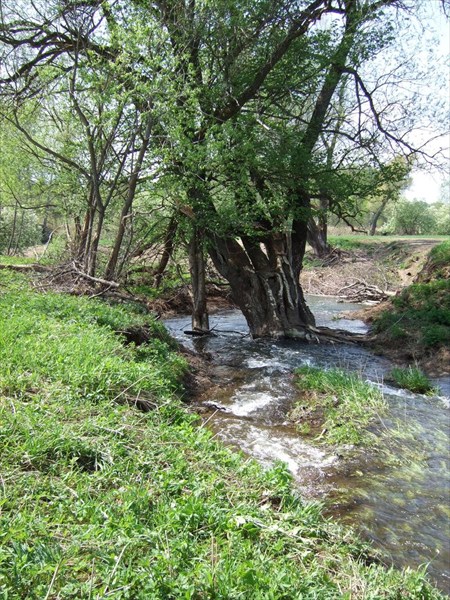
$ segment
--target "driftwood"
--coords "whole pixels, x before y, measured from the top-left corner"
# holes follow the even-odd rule
[[[378,302],[387,299],[395,294],[395,292],[384,290],[374,285],[370,285],[360,279],[352,283],[343,287],[338,291],[337,295],[351,302],[358,302],[371,301]]]
[[[360,344],[369,342],[372,338],[366,334],[356,333],[338,329],[333,329],[326,327],[315,327],[309,326],[307,331],[306,338],[307,341],[319,343],[349,343]]]

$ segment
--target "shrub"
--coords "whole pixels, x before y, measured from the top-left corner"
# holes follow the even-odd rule
[[[430,348],[435,347],[441,345],[450,345],[450,327],[446,327],[442,325],[432,324],[422,331],[422,342],[425,347]]]

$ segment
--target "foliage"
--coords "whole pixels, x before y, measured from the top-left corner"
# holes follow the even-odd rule
[[[196,417],[184,410],[172,392],[178,388],[183,364],[160,340],[149,340],[145,362],[139,362],[138,349],[124,346],[113,330],[142,323],[144,318],[125,307],[112,307],[80,298],[32,293],[25,287],[23,278],[11,280],[12,274],[2,271],[1,298],[2,317],[1,340],[2,379],[0,385],[0,461],[2,474],[0,570],[0,586],[5,597],[14,599],[62,598],[198,598],[309,598],[334,599],[348,597],[374,600],[381,597],[437,600],[443,597],[426,582],[422,571],[401,573],[370,560],[367,548],[350,532],[322,518],[319,504],[302,501],[292,493],[290,475],[282,464],[266,471],[213,441],[207,428],[198,427]],[[119,401],[127,394],[132,398],[152,392],[155,410],[144,414]]]
[[[245,1],[234,7],[220,1],[196,3],[191,7],[176,1],[172,9],[135,0],[125,3],[46,3],[39,0],[30,8],[5,0],[1,37],[8,69],[4,79],[7,121],[17,127],[47,167],[47,178],[56,179],[56,188],[66,214],[77,221],[87,217],[95,241],[107,223],[115,233],[121,261],[129,257],[127,246],[134,243],[136,212],[152,213],[154,220],[154,192],[170,189],[181,205],[187,201],[202,227],[231,229],[231,235],[259,233],[254,223],[264,222],[277,230],[287,225],[282,215],[293,215],[300,208],[292,182],[314,200],[326,194],[338,213],[353,211],[355,193],[372,190],[373,195],[391,195],[404,180],[410,167],[403,155],[411,153],[400,134],[418,101],[416,94],[407,101],[397,97],[402,70],[391,72],[368,98],[370,84],[363,81],[379,57],[396,42],[396,21],[388,8],[401,2],[385,0],[379,3],[354,2],[339,8],[328,2],[291,7],[284,3]],[[188,198],[192,184],[201,182],[214,197],[216,214],[210,203]],[[137,211],[131,210],[135,194],[146,198]],[[147,123],[151,142],[147,153],[145,145]],[[30,125],[22,111],[36,119]],[[390,129],[386,145],[383,126]],[[365,119],[352,118],[365,113]]]
[[[331,443],[343,443],[360,444],[373,442],[366,429],[376,416],[385,409],[385,402],[381,393],[378,389],[369,383],[362,380],[360,376],[338,369],[323,370],[315,367],[303,366],[296,370],[296,383],[302,395],[291,414],[291,418],[302,423],[314,419],[319,419],[322,431],[320,437]]]
[[[416,200],[412,201],[403,200],[397,203],[394,209],[393,214],[390,220],[382,230],[403,235],[421,235],[426,234],[439,233],[437,224],[429,204],[423,201]]]
[[[432,215],[435,225],[435,232],[440,235],[450,235],[450,203],[438,202],[430,206]]]
[[[385,222],[387,209],[394,210],[400,198],[400,194],[410,184],[410,174],[413,162],[411,158],[405,159],[403,155],[399,155],[387,163],[376,168],[367,166],[361,170],[358,176],[361,180],[360,190],[356,192],[357,196],[354,200],[356,204],[356,218],[352,219],[353,224],[365,228],[371,236],[375,235],[376,230],[380,222]]]
[[[396,367],[392,369],[391,374],[392,379],[401,387],[416,393],[429,394],[433,394],[437,393],[436,388],[432,386],[427,376],[417,367],[408,366],[407,368]]]

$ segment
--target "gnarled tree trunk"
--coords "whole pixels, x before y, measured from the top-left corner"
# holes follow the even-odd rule
[[[240,243],[234,239],[215,237],[211,239],[209,252],[215,266],[221,275],[229,282],[233,301],[242,311],[246,319],[253,337],[280,337],[307,338],[308,327],[315,324],[314,318],[305,301],[299,278],[306,241],[306,221],[294,221],[291,230],[284,233],[272,233],[259,243],[253,239],[243,238]]]
[[[331,252],[331,248],[327,241],[326,228],[323,228],[322,224],[318,225],[312,217],[311,217],[308,222],[307,240],[309,244],[312,248],[316,257],[320,258],[324,258],[328,256]]]

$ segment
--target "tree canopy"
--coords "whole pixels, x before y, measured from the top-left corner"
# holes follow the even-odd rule
[[[417,98],[409,89],[402,93],[400,82],[405,70],[389,52],[395,46],[401,15],[411,15],[416,3],[401,0],[35,0],[32,4],[3,0],[0,31],[2,120],[15,127],[31,152],[70,193],[62,193],[73,256],[81,269],[94,276],[98,270],[99,242],[107,231],[110,238],[108,259],[101,262],[104,276],[109,280],[118,277],[155,222],[183,225],[189,250],[191,273],[195,280],[194,326],[207,327],[204,293],[204,257],[208,253],[218,272],[229,281],[236,304],[242,309],[254,335],[302,335],[313,322],[298,281],[307,237],[307,226],[316,209],[350,215],[370,173],[390,173],[391,184],[373,182],[374,194],[383,185],[396,185],[392,183],[393,166],[411,156],[433,158],[424,147],[415,147],[410,136]],[[369,67],[386,55],[386,70],[374,76]]]

